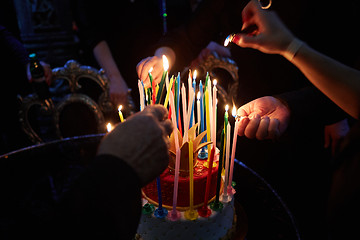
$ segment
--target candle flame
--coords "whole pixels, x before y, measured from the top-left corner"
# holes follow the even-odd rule
[[[237,113],[236,108],[234,104],[232,111],[232,116],[235,117],[236,117],[236,111]]]
[[[197,70],[194,70],[193,76],[193,80],[195,80],[197,76]]]
[[[213,81],[213,86],[216,86],[217,84],[217,80],[215,78]]]
[[[169,63],[167,57],[164,55],[162,55],[163,65],[164,71],[168,71],[169,67]]]
[[[124,106],[120,105],[119,104],[118,111],[121,111],[123,107]]]
[[[106,127],[107,127],[107,132],[110,132],[112,130],[112,126],[111,123],[108,123]]]
[[[197,100],[200,100],[200,90],[197,94]]]
[[[233,38],[234,38],[234,34],[229,34],[231,35],[228,35],[224,42],[224,45],[225,47],[228,46],[229,43],[232,42]]]
[[[151,73],[153,71],[153,67],[151,67],[148,72]]]
[[[228,103],[225,107],[225,111],[228,111],[229,110],[229,106]]]

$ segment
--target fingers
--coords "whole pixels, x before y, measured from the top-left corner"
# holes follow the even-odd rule
[[[154,79],[156,83],[160,82],[159,77],[159,75],[161,79],[161,74],[163,70],[162,64],[162,60],[158,57],[156,56],[152,56],[154,57],[148,57],[140,61],[136,67],[139,79],[141,79],[144,83],[145,87],[150,87],[150,84],[149,71],[152,68],[151,74],[153,75],[153,79]]]
[[[252,118],[248,124],[244,132],[245,136],[251,139],[255,138],[256,137],[256,133],[261,120],[260,116],[257,114]]]
[[[268,129],[268,139],[278,139],[280,136],[280,122],[279,120],[274,118],[270,118],[270,121]]]
[[[155,117],[158,121],[163,121],[168,118],[168,112],[166,108],[162,105],[158,104],[154,105],[151,105],[146,107],[143,111],[145,113],[149,113]]]
[[[271,139],[276,139],[280,136],[279,125],[279,120],[274,118],[269,118],[268,116],[262,117],[261,118],[258,114],[253,117],[242,117],[242,118],[239,123],[238,130],[238,135],[241,136],[245,136],[250,139],[256,139],[260,140]]]

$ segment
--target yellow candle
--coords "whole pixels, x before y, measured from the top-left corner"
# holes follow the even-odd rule
[[[118,109],[118,113],[120,118],[120,121],[123,122],[124,120],[124,118],[121,109],[122,111],[122,105],[119,105]]]
[[[170,91],[171,91],[174,79],[174,76],[172,76],[170,80],[170,83],[168,87],[166,96],[164,104],[164,107],[167,108],[168,104]]]
[[[208,91],[205,91],[205,95],[206,109],[206,119],[207,141],[210,141],[211,140],[211,136],[210,131],[211,131],[210,124],[210,111],[209,113],[210,107]],[[208,154],[210,154],[211,149],[211,145],[208,145]]]

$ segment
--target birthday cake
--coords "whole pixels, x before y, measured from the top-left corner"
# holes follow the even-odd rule
[[[221,136],[220,150],[216,147],[217,123],[217,81],[213,80],[213,87],[207,73],[204,87],[200,79],[198,88],[196,82],[196,72],[192,78],[190,71],[188,79],[189,97],[183,82],[180,88],[180,74],[176,77],[172,76],[169,82],[165,59],[163,55],[164,67],[163,78],[158,86],[154,86],[154,81],[148,89],[139,80],[138,84],[139,88],[141,110],[146,105],[158,103],[164,103],[165,108],[169,103],[169,115],[173,124],[174,130],[170,137],[170,144],[169,149],[170,159],[168,168],[155,180],[142,189],[143,199],[142,215],[138,226],[136,238],[145,240],[164,239],[177,239],[181,240],[196,239],[231,239],[236,227],[236,217],[233,198],[234,190],[231,185],[232,179],[233,160],[235,155],[235,147],[233,147],[230,160],[230,125],[228,119],[228,106],[225,107],[224,126]],[[166,94],[165,101],[162,100],[164,86],[166,82]],[[195,90],[199,90],[195,109]],[[237,145],[235,137],[232,145]],[[233,116],[237,114],[234,106],[234,112]],[[198,120],[195,122],[196,111]],[[182,105],[180,109],[180,97]],[[236,137],[236,127],[234,133]],[[151,82],[151,73],[149,77]]]
[[[137,232],[137,238],[146,240],[149,239],[230,239],[234,231],[236,220],[234,203],[228,195],[228,201],[219,201],[219,196],[223,191],[223,178],[219,175],[221,180],[218,182],[219,160],[219,153],[218,149],[211,152],[214,154],[212,168],[209,167],[209,159],[198,159],[198,150],[210,143],[199,144],[199,140],[203,135],[199,134],[200,137],[194,140],[194,149],[193,173],[192,177],[193,181],[193,190],[192,203],[190,203],[191,196],[190,195],[189,150],[187,141],[182,146],[181,157],[178,181],[178,190],[176,206],[176,210],[174,210],[174,197],[175,167],[175,155],[172,150],[174,140],[171,138],[170,155],[170,163],[168,168],[160,175],[158,179],[150,183],[142,189],[143,197],[143,210],[139,225]],[[159,203],[159,189],[161,190],[161,207]],[[221,188],[217,191],[217,184],[221,184]],[[205,197],[207,190],[208,192],[207,200]],[[204,198],[207,204],[204,208]],[[160,208],[161,213],[159,216],[159,209]]]

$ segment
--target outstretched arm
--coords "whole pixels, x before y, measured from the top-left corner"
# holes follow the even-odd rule
[[[326,95],[340,107],[349,114],[355,118],[360,119],[360,72],[337,61],[315,50],[295,37],[287,28],[279,18],[276,13],[268,10],[262,10],[257,1],[252,0],[243,11],[243,15],[244,27],[255,24],[258,28],[257,32],[253,35],[236,34],[233,40],[233,42],[242,47],[257,49],[265,53],[274,54],[279,54],[283,56],[293,63],[308,79],[315,86]]]

